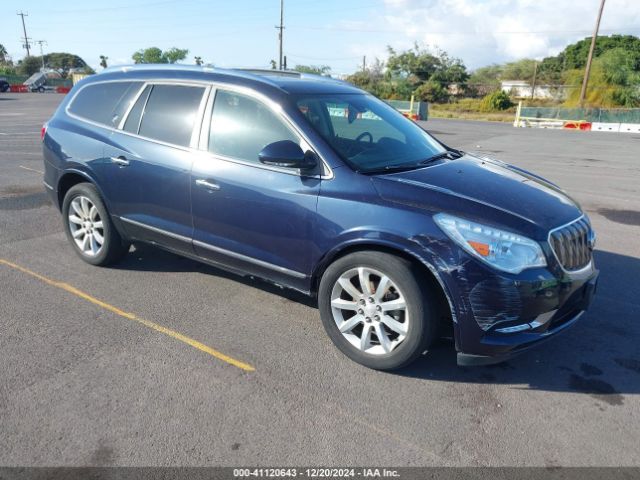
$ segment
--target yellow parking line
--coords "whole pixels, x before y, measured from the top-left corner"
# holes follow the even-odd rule
[[[254,367],[248,364],[235,359],[216,350],[200,342],[180,333],[163,326],[139,317],[132,313],[126,312],[118,308],[100,300],[66,283],[53,280],[19,265],[0,258],[0,263],[31,276],[43,282],[48,285],[61,289],[115,314],[125,318],[139,323],[158,332],[162,333],[189,345],[214,357],[245,371],[255,371]]]

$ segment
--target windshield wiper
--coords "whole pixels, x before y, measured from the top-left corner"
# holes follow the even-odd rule
[[[438,153],[418,163],[421,165],[424,165],[435,161],[444,158],[448,158],[452,160],[459,158],[463,156],[463,152],[456,150],[446,150],[446,151]]]
[[[414,163],[410,163],[394,165],[389,165],[378,168],[366,170],[359,170],[359,173],[363,173],[367,174],[374,173],[385,173],[414,170],[421,168],[427,164],[442,158],[457,159],[464,155],[464,153],[460,151],[451,149],[434,155],[424,160]]]
[[[408,171],[424,167],[421,163],[410,163],[412,164],[389,165],[379,168],[363,170],[358,171],[361,173],[367,174],[376,173],[386,173],[402,171]]]

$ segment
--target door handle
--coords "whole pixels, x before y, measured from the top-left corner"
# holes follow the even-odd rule
[[[215,191],[220,190],[220,186],[207,180],[203,179],[198,179],[195,181],[196,185],[203,187],[209,190],[213,190]]]
[[[130,162],[123,156],[120,156],[116,157],[110,157],[110,160],[114,163],[120,166],[128,166]]]

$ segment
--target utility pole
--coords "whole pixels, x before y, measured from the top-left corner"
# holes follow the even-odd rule
[[[365,72],[366,70],[366,56],[363,56],[362,71]]]
[[[279,40],[279,69],[282,70],[283,68],[283,32],[284,28],[283,19],[283,9],[284,5],[283,4],[284,0],[280,0],[280,24],[281,25],[274,27],[280,31],[278,36]]]
[[[47,44],[46,40],[39,40],[35,42],[35,43],[39,44],[40,48],[41,57],[42,61],[42,67],[44,70],[45,66],[45,63],[43,51],[43,44]]]
[[[29,15],[28,14],[21,11],[21,12],[16,15],[21,16],[22,20],[23,29],[24,35],[24,48],[26,49],[28,58],[30,55],[30,49],[29,38],[27,35],[24,17]]]
[[[532,83],[531,98],[533,101],[535,94],[536,83],[537,71],[538,65],[536,60],[534,60],[534,71]]]
[[[597,19],[591,43],[587,61],[580,95],[579,104],[582,109],[583,106],[587,88],[595,45],[601,19],[605,3],[605,0],[601,0],[601,2]]]

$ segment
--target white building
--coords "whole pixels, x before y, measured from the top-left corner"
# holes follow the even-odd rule
[[[517,98],[532,98],[532,87],[527,81],[519,80],[506,80],[501,82],[501,90]],[[533,98],[544,99],[561,99],[565,98],[565,91],[563,87],[544,85],[536,85]]]

